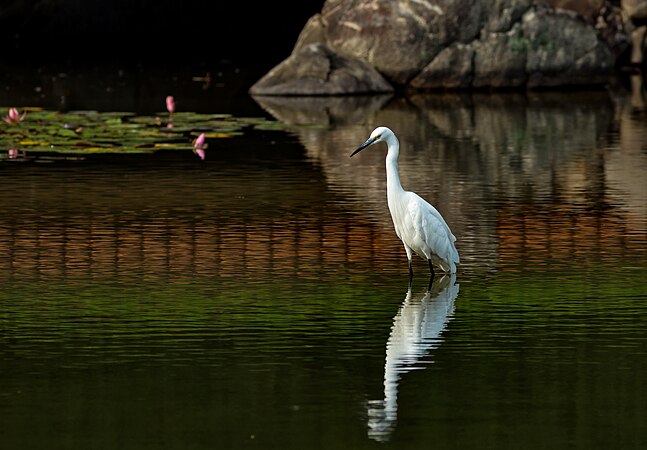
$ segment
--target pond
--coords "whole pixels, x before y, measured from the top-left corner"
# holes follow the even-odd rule
[[[0,147],[0,364],[0,440],[5,448],[194,448],[356,448],[644,448],[647,444],[647,326],[647,127],[644,92],[619,88],[605,91],[560,93],[435,95],[321,99],[257,99],[257,110],[248,117],[210,117],[236,122],[235,134],[210,136],[204,161],[191,151],[192,128],[179,148],[141,147],[142,151],[97,151],[82,145],[72,155],[24,145],[13,160]],[[384,146],[374,146],[351,159],[347,156],[379,125],[389,125],[401,139],[400,170],[403,186],[423,196],[440,210],[457,237],[461,263],[456,276],[436,276],[431,283],[425,261],[414,259],[415,276],[409,285],[405,252],[393,230],[385,199]],[[141,122],[155,130],[147,113],[122,115],[121,124]],[[52,108],[28,112],[22,127],[39,114],[44,122]]]

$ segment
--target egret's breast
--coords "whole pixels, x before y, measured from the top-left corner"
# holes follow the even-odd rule
[[[407,228],[410,227],[410,219],[406,211],[401,202],[398,201],[389,196],[388,201],[388,205],[396,233],[400,239],[405,240],[406,244],[405,236],[408,237]]]

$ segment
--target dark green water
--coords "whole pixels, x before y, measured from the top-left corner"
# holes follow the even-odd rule
[[[644,448],[647,444],[647,287],[647,146],[645,111],[627,98],[601,93],[409,98],[396,100],[279,102],[260,104],[289,126],[288,131],[254,131],[233,139],[211,142],[204,162],[189,152],[167,152],[48,163],[0,161],[0,442],[5,449],[66,448],[219,448],[406,448]],[[416,277],[409,291],[405,253],[393,232],[385,201],[384,148],[373,148],[352,159],[347,156],[378,125],[388,125],[400,136],[402,184],[435,204],[457,235],[462,264],[455,279],[437,277],[429,290],[425,261],[415,260]]]

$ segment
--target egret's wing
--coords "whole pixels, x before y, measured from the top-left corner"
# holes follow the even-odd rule
[[[407,211],[410,216],[411,224],[415,230],[416,236],[429,246],[432,252],[448,261],[459,262],[459,257],[454,244],[456,238],[452,233],[444,219],[438,211],[430,204],[413,192],[409,192],[409,199],[407,207]]]
[[[444,220],[432,212],[436,210],[421,198],[414,194],[416,196],[410,200],[408,206],[408,211],[411,217],[411,222],[417,237],[429,246],[434,253],[441,255],[445,254],[446,241],[448,240],[447,227],[444,223]]]
[[[413,193],[420,200],[420,204],[421,210],[428,215],[436,219],[442,226],[445,230],[448,236],[451,240],[451,242],[455,242],[456,238],[451,231],[448,225],[438,210],[432,205],[417,195],[418,194]]]

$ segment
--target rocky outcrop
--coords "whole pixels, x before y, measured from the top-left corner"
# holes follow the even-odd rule
[[[392,92],[393,88],[375,69],[365,62],[358,59],[334,53],[324,45],[319,43],[312,43],[300,48],[251,87],[250,91],[251,95],[298,95],[307,96],[330,95],[342,95],[368,93],[379,93]]]
[[[450,2],[441,0],[404,0],[397,2],[386,0],[327,0],[321,12],[310,19],[300,35],[290,59],[300,54],[300,64],[305,64],[310,57],[302,51],[316,43],[326,47],[329,59],[337,55],[361,61],[372,67],[394,86],[401,86],[416,90],[477,88],[546,87],[570,85],[589,85],[603,83],[612,72],[619,54],[627,48],[629,40],[620,9],[603,0],[455,0]],[[289,78],[290,86],[283,72],[283,92],[298,95],[302,85],[311,85],[307,77]],[[264,83],[272,83],[277,74],[271,72],[263,79]],[[324,91],[350,91],[329,86]]]
[[[604,83],[614,65],[614,55],[610,47],[599,38],[594,28],[578,18],[567,14],[559,14],[531,9],[508,31],[483,33],[479,39],[467,44],[455,44],[444,50],[409,83],[416,89],[466,87],[515,87],[519,86],[538,87],[596,84]]]

